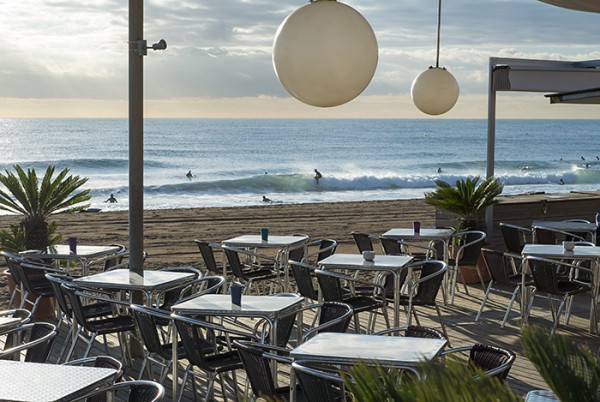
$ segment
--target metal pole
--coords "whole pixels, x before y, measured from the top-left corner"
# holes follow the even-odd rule
[[[496,92],[494,80],[494,70],[493,61],[490,57],[489,68],[489,81],[488,104],[488,122],[487,145],[487,167],[486,178],[493,177],[495,173],[494,169],[495,161],[495,133],[496,111]],[[487,238],[491,240],[493,233],[493,206],[486,208],[485,218]]]
[[[143,56],[138,51],[138,43],[143,40],[143,0],[129,0],[129,270],[143,276],[143,260],[144,238],[143,215],[144,210],[143,199],[143,190],[144,186],[143,179]]]

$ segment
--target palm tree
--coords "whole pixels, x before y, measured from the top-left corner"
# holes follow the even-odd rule
[[[479,175],[475,177],[457,181],[455,187],[441,180],[436,180],[435,183],[438,187],[434,192],[425,193],[425,202],[438,208],[457,214],[461,220],[460,229],[472,228],[476,226],[477,215],[486,208],[500,202],[495,198],[503,192],[503,185],[496,177],[490,177],[484,180],[478,185],[480,179]]]
[[[0,244],[8,251],[17,251],[25,249],[42,249],[60,240],[60,235],[52,237],[58,227],[55,222],[47,223],[51,214],[62,212],[67,213],[77,212],[89,207],[89,204],[81,204],[91,199],[90,190],[77,191],[88,179],[77,176],[68,175],[69,169],[65,168],[53,179],[55,167],[49,165],[40,184],[35,169],[28,169],[26,173],[20,165],[14,165],[16,173],[6,170],[6,174],[0,174],[0,183],[4,185],[6,191],[0,190],[0,209],[24,216],[19,225],[12,225],[10,231],[4,230],[0,232]]]

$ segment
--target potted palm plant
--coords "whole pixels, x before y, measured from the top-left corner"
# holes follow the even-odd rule
[[[503,185],[498,178],[490,177],[480,182],[480,176],[458,180],[454,186],[441,180],[435,180],[436,187],[436,191],[425,193],[425,202],[440,209],[448,211],[457,215],[459,222],[458,227],[460,231],[470,229],[476,229],[481,227],[481,222],[478,221],[478,217],[483,210],[488,207],[500,203],[496,198],[503,192]]]
[[[72,213],[86,209],[89,205],[84,203],[91,199],[90,190],[77,191],[81,186],[87,182],[87,178],[71,175],[67,176],[69,171],[66,167],[54,178],[55,167],[49,165],[40,184],[35,169],[24,170],[20,165],[14,165],[15,172],[7,171],[5,175],[0,173],[0,182],[6,189],[0,189],[0,209],[22,216],[21,221],[15,225],[11,225],[10,230],[0,230],[0,249],[5,251],[16,252],[28,249],[44,249],[50,245],[55,244],[61,240],[61,236],[56,234],[57,226],[55,222],[48,223],[49,216],[56,213]]]

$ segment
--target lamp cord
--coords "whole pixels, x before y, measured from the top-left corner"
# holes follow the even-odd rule
[[[440,67],[439,66],[439,61],[440,45],[440,41],[441,21],[441,0],[438,0],[438,10],[437,31],[437,37],[436,58],[436,68]]]

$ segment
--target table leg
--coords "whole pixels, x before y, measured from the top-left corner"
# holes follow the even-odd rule
[[[170,320],[172,339],[172,399],[173,401],[177,400],[178,377],[177,373],[178,367],[178,357],[177,352],[178,344],[177,346],[178,340],[178,336],[176,327],[173,319]]]
[[[521,285],[521,327],[527,325],[528,316],[529,312],[528,309],[531,295],[530,290],[526,284],[526,276],[529,271],[529,268],[527,260],[524,256],[521,265],[522,274]]]
[[[400,310],[400,305],[401,285],[402,287],[401,278],[401,274],[402,270],[398,270],[400,271],[393,272],[394,278],[394,327],[398,327],[400,324],[400,318],[399,320],[400,313],[399,308]],[[410,270],[407,275],[407,279],[409,284],[411,283],[411,278],[408,278],[408,275],[412,275],[411,274]]]
[[[600,262],[595,258],[592,262],[593,274],[592,298],[591,302],[590,313],[590,333],[597,334],[597,307],[598,299],[600,292],[600,277],[599,266]]]

